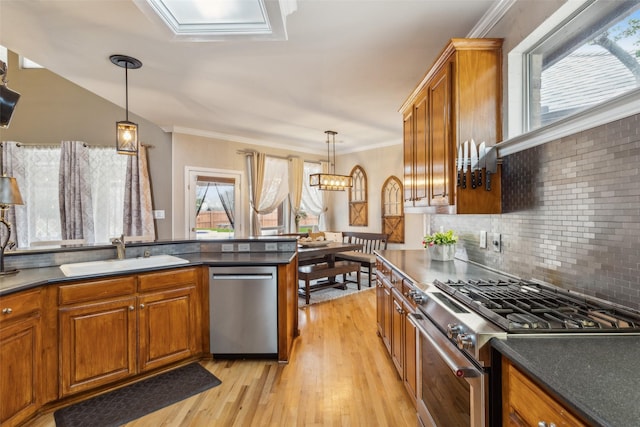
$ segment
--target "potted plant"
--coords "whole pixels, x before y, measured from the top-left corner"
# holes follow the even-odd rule
[[[430,235],[425,236],[422,243],[429,251],[430,257],[432,260],[445,261],[449,261],[454,259],[455,251],[455,245],[458,239],[452,229],[445,232],[441,231]]]

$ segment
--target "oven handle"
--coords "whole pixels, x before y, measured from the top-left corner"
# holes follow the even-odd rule
[[[438,352],[439,355],[457,377],[468,378],[479,377],[484,373],[474,366],[444,335],[434,326],[430,320],[423,315],[418,313],[410,313],[409,317],[417,327],[420,332],[431,344]]]

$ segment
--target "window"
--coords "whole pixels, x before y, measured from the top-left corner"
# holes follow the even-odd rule
[[[19,148],[24,166],[24,182],[18,183],[25,203],[26,225],[26,246],[37,242],[61,240],[60,214],[58,189],[60,162],[60,147],[41,147],[24,145]],[[109,243],[110,239],[123,233],[123,210],[127,160],[127,156],[118,155],[112,148],[93,147],[89,151],[90,160],[92,196],[93,202],[95,243]]]
[[[305,213],[306,217],[300,220],[300,232],[311,231],[320,227],[320,216],[323,211],[323,201],[321,191],[316,187],[311,187],[309,183],[311,174],[322,173],[322,167],[320,163],[304,162],[304,168],[303,187],[301,201],[301,208]]]
[[[527,78],[524,130],[533,130],[640,87],[640,1],[591,0],[556,27],[525,53],[524,62]]]

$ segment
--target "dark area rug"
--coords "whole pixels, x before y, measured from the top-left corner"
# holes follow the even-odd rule
[[[96,427],[119,426],[169,405],[221,384],[219,379],[196,362],[188,365],[90,399],[61,409],[53,413],[57,427]]]

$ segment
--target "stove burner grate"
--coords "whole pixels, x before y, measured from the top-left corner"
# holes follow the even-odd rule
[[[564,290],[549,287],[536,283],[509,279],[496,281],[492,280],[478,280],[434,282],[437,287],[465,303],[472,309],[478,312],[504,329],[514,332],[549,331],[626,331],[640,329],[640,315]]]

